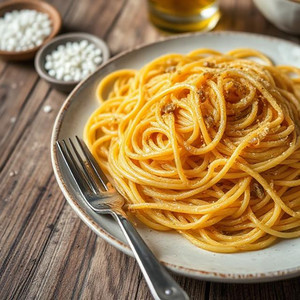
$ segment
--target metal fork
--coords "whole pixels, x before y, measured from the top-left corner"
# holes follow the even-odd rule
[[[99,214],[108,214],[112,215],[119,225],[128,242],[139,265],[154,299],[161,300],[188,300],[189,298],[185,292],[170,275],[166,270],[159,262],[135,229],[128,220],[122,208],[124,203],[124,199],[109,183],[107,178],[97,163],[84,142],[76,136],[77,145],[69,138],[69,144],[64,140],[56,142],[58,152],[68,169],[75,184],[81,193],[88,207]]]

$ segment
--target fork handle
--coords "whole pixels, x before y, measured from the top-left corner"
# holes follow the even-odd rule
[[[145,243],[137,231],[125,217],[117,213],[113,213],[114,218],[115,218],[122,230],[132,250],[152,294],[155,300],[188,300],[189,298],[185,292],[171,276],[166,270],[160,263]]]

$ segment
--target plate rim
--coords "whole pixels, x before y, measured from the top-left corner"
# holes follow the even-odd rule
[[[116,238],[106,231],[92,219],[88,213],[84,211],[77,202],[76,198],[70,191],[65,183],[58,163],[57,154],[57,150],[55,145],[66,113],[72,101],[73,96],[78,92],[88,79],[103,68],[129,53],[149,47],[155,44],[163,44],[175,39],[182,39],[190,37],[196,37],[200,39],[204,36],[216,35],[229,36],[227,35],[242,36],[250,36],[268,40],[273,40],[290,44],[294,47],[300,47],[296,42],[291,41],[280,38],[262,34],[252,33],[237,31],[213,31],[215,32],[195,33],[188,33],[166,37],[150,43],[145,43],[135,46],[112,57],[106,62],[100,66],[91,74],[77,85],[67,97],[61,107],[57,115],[53,126],[50,144],[51,162],[56,180],[64,196],[71,207],[84,223],[98,235],[107,242],[122,252],[133,257],[133,254],[129,246]],[[160,262],[170,270],[177,274],[197,279],[219,282],[244,283],[268,282],[291,278],[300,276],[300,266],[277,271],[261,272],[250,274],[236,274],[212,271],[207,271],[180,266],[160,260]]]

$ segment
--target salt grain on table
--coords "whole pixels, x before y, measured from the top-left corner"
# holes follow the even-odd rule
[[[46,105],[43,107],[43,111],[46,113],[50,113],[52,111],[52,107],[50,105]]]
[[[11,171],[9,174],[10,177],[16,176],[18,173],[18,171]]]
[[[16,117],[12,117],[11,119],[10,117],[10,122],[13,123],[17,122],[16,121]]]

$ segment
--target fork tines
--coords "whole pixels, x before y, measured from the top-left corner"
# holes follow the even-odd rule
[[[86,145],[83,140],[76,136],[76,142],[73,142],[72,139],[69,139],[69,143],[64,140],[60,141],[56,141],[57,148],[59,153],[63,159],[74,179],[79,188],[83,193],[87,192],[87,187],[95,193],[98,193],[100,189],[108,190],[107,184],[108,180],[106,176],[103,172],[94,158]]]

